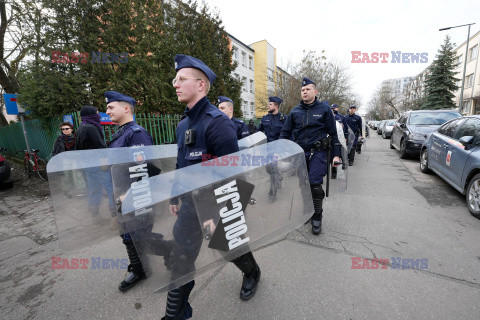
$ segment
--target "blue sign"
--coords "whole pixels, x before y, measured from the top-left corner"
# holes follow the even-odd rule
[[[18,95],[16,94],[3,94],[5,103],[6,109],[7,114],[11,115],[15,115],[24,114],[30,113],[30,111],[25,111],[25,109],[17,103],[18,99]]]
[[[112,122],[111,118],[105,113],[99,112],[101,119],[100,118],[100,123],[103,125],[114,125],[117,123]],[[135,122],[135,115],[133,115],[133,119]]]
[[[64,115],[63,118],[63,122],[68,122],[72,124],[73,125],[74,125],[73,120],[73,116],[71,115]]]

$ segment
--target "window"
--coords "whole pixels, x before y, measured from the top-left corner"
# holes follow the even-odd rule
[[[242,51],[242,66],[247,67],[246,53]]]
[[[254,80],[250,80],[250,93],[254,93]]]
[[[438,129],[438,133],[442,134],[449,137],[453,137],[453,133],[454,134],[456,129],[461,122],[463,122],[464,119],[456,119],[454,120],[449,122],[444,125]]]
[[[450,120],[461,116],[461,114],[454,112],[416,112],[411,114],[409,120],[409,125],[440,125]]]
[[[245,91],[246,93],[247,89],[247,81],[246,77],[242,77],[242,91]]]
[[[273,70],[269,69],[267,69],[267,77],[269,81],[274,81],[274,74]]]
[[[235,73],[234,75],[236,79],[240,81],[240,78],[239,74]]]
[[[254,102],[250,102],[250,108],[251,114],[252,116],[255,112],[255,107]]]
[[[462,65],[463,61],[463,55],[460,55],[458,59],[458,66]]]
[[[469,50],[469,61],[476,59],[478,55],[478,47],[479,49],[478,45],[476,45],[470,49]]]
[[[471,104],[472,100],[468,100],[470,101],[464,101],[466,102],[462,103],[462,108],[461,113],[464,114],[470,114]]]
[[[249,69],[254,70],[254,61],[253,56],[249,56]]]
[[[465,78],[465,86],[466,88],[474,86],[473,85],[473,81],[474,77],[473,73],[469,75]]]
[[[238,56],[238,48],[234,46],[232,48],[232,56],[234,61],[237,62],[238,62],[239,57]]]
[[[463,137],[466,136],[472,136],[476,138],[477,142],[479,141],[480,135],[480,121],[476,119],[467,119],[461,126],[457,132],[454,137],[454,139],[458,140]]]

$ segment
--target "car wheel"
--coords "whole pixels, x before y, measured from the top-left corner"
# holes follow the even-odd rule
[[[422,150],[420,156],[420,168],[421,172],[426,173],[426,174],[431,172],[429,168],[428,167],[428,151],[426,148]]]
[[[395,149],[395,148],[392,143],[392,140],[394,139],[390,139],[390,149]]]
[[[476,174],[469,183],[466,194],[466,200],[467,206],[471,214],[477,218],[480,218],[480,174]]]
[[[400,143],[400,158],[402,159],[406,159],[407,157],[406,146],[405,139],[402,139]]]
[[[386,139],[386,136],[384,132],[382,132],[382,138],[385,139]]]

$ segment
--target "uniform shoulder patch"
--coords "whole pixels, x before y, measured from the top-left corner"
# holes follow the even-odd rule
[[[144,129],[140,126],[138,125],[134,125],[130,128],[132,128],[132,131],[137,132],[143,131],[141,130]]]
[[[211,105],[206,109],[205,113],[210,115],[214,118],[215,118],[219,117],[225,114],[217,108],[212,105]]]

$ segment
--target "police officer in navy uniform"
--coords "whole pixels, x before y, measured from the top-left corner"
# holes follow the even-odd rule
[[[176,169],[182,168],[202,162],[202,155],[209,155],[213,157],[219,157],[239,151],[237,134],[233,122],[207,99],[210,86],[216,78],[215,73],[204,63],[200,60],[191,56],[176,54],[175,59],[175,69],[177,73],[173,83],[179,102],[186,104],[185,117],[179,124],[176,131],[178,151]],[[194,271],[194,262],[199,253],[203,237],[202,228],[210,227],[211,233],[214,233],[215,225],[212,219],[207,221],[201,226],[199,225],[193,201],[189,195],[179,197],[183,201],[180,208],[176,198],[171,198],[170,213],[177,216],[173,231],[175,243],[172,253],[174,259],[172,273],[190,271]],[[168,291],[166,314],[164,319],[189,319],[192,315],[192,309],[187,300],[194,285],[194,280],[182,286]],[[260,275],[260,269],[251,252],[249,252],[231,261],[243,272],[243,279],[240,295],[241,300],[249,300],[255,294]]]
[[[280,138],[289,138],[293,135],[293,140],[303,148],[305,154],[311,191],[314,207],[314,213],[311,219],[312,233],[318,235],[321,231],[322,218],[323,214],[322,204],[325,194],[322,188],[323,178],[327,173],[328,150],[331,146],[333,157],[333,162],[332,166],[337,166],[334,162],[340,162],[340,144],[337,135],[335,120],[333,114],[327,101],[320,102],[317,98],[318,91],[314,82],[307,78],[303,78],[301,90],[302,100],[299,105],[292,109],[288,116],[280,134]],[[300,188],[306,185],[300,182]]]
[[[107,113],[113,122],[117,123],[119,127],[117,131],[111,138],[108,147],[112,148],[138,146],[148,146],[153,145],[153,140],[151,135],[141,126],[135,123],[133,119],[134,109],[136,102],[133,98],[115,91],[108,91],[104,93],[107,105]],[[141,263],[136,249],[129,233],[121,235],[125,245],[130,262],[126,278],[119,284],[119,291],[126,291],[131,288],[140,281],[146,278],[145,271]]]
[[[334,115],[335,120],[342,126],[344,134],[345,140],[346,141],[348,141],[348,126],[346,122],[345,117],[341,114],[339,112],[339,108],[337,104],[332,104],[331,108]],[[337,173],[337,169],[336,167],[332,167],[331,176],[332,179],[336,179]]]
[[[279,139],[281,130],[284,124],[286,119],[285,115],[279,112],[279,107],[283,100],[277,96],[273,96],[268,98],[268,113],[262,119],[258,127],[258,131],[264,132],[267,138],[267,142],[271,142]],[[281,186],[283,178],[280,174],[276,166],[268,165],[267,168],[267,172],[270,176],[270,189],[268,194],[271,201],[275,201],[277,196],[277,191]]]
[[[349,112],[347,116],[345,116],[345,119],[349,127],[351,128],[355,135],[355,140],[352,148],[348,156],[349,166],[351,166],[354,164],[355,150],[356,152],[359,137],[362,137],[363,133],[362,132],[362,121],[361,117],[355,114],[357,107],[353,105],[349,107]]]
[[[279,139],[280,133],[284,124],[286,119],[285,115],[279,112],[279,107],[283,100],[277,96],[269,97],[268,108],[268,113],[262,119],[258,127],[258,131],[264,132],[267,138],[267,142],[271,142]]]
[[[238,119],[234,118],[233,117],[233,106],[234,108],[233,102],[230,98],[223,96],[218,96],[218,109],[220,110],[228,116],[233,122],[235,127],[237,138],[239,140],[243,138],[248,136],[250,134],[248,129],[244,122]]]

